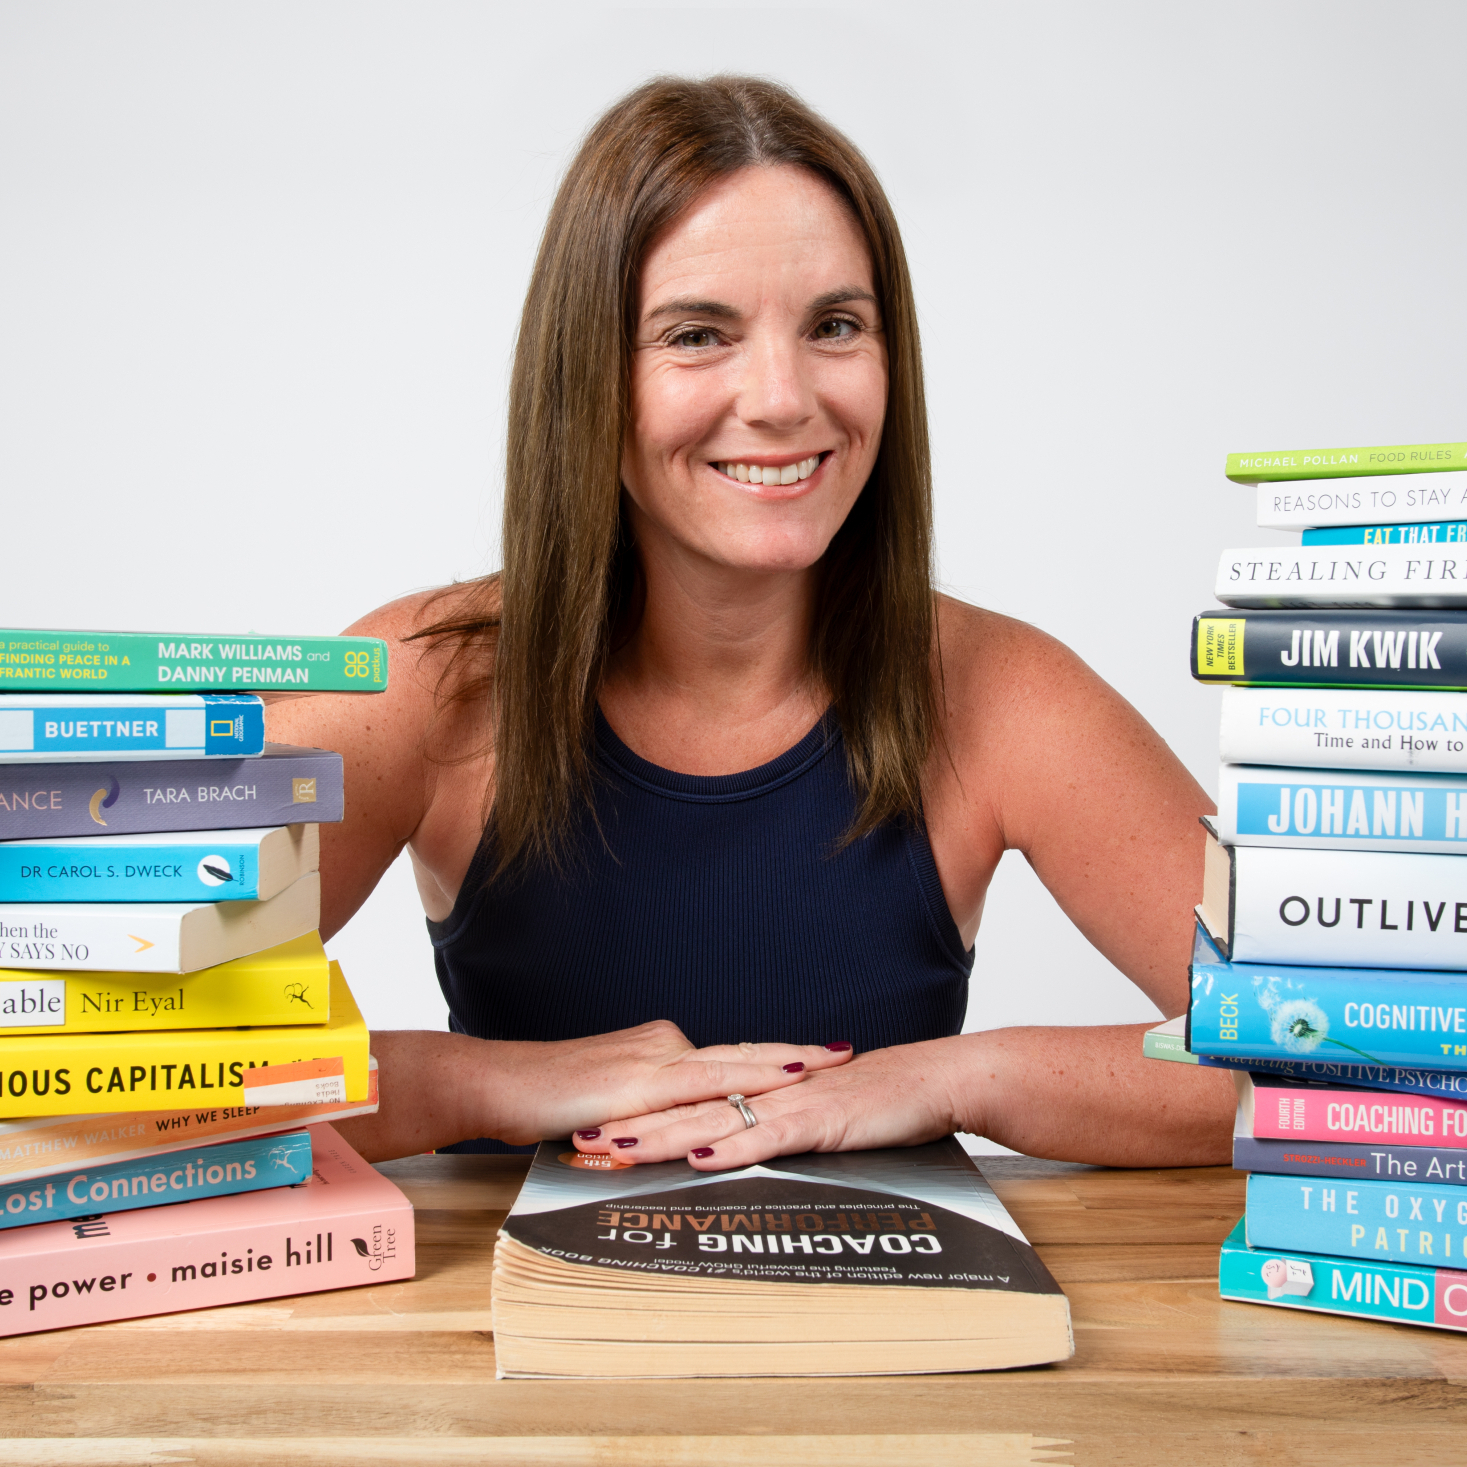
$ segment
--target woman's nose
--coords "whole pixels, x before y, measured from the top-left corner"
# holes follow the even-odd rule
[[[750,343],[739,393],[739,415],[747,424],[787,432],[806,422],[815,412],[814,392],[807,373],[799,340],[786,340],[771,333]]]

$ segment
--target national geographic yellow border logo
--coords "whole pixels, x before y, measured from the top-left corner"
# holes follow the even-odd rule
[[[1228,679],[1241,679],[1245,676],[1244,651],[1244,638],[1246,623],[1243,618],[1203,617],[1197,620],[1197,660],[1198,676]]]

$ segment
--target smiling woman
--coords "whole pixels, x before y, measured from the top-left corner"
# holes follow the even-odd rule
[[[339,747],[347,758],[348,820],[323,830],[324,927],[344,923],[404,845],[412,852],[453,1034],[376,1034],[383,1110],[348,1127],[370,1157],[451,1144],[481,1150],[575,1131],[581,1148],[720,1168],[788,1151],[902,1144],[967,1129],[1035,1153],[1135,1165],[1217,1160],[1226,1155],[1231,1088],[1224,1076],[1141,1064],[1139,1027],[1027,1029],[959,1036],[982,899],[1004,849],[1020,848],[1086,935],[1170,1014],[1182,1011],[1207,800],[1141,718],[1069,653],[1032,629],[934,595],[931,578],[931,489],[917,322],[900,236],[879,182],[853,146],[784,89],[745,78],[653,82],[617,104],[589,133],[552,206],[522,318],[511,394],[503,573],[384,607],[353,628],[393,641],[394,675],[370,727],[324,696],[272,709],[272,737]]]

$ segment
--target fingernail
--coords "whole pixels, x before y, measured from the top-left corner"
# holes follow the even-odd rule
[[[794,1062],[785,1065],[782,1067],[785,1073],[800,1073],[806,1068],[803,1062]]]
[[[849,1041],[836,1041],[823,1045],[826,1050],[834,1052],[843,1052],[851,1050],[852,1046]]]
[[[714,1153],[713,1148],[709,1147],[701,1147],[693,1149],[691,1153],[695,1158],[704,1159],[711,1157]]]
[[[600,1128],[578,1131],[576,1134],[577,1138],[586,1141],[596,1140],[601,1134]]]
[[[619,1137],[613,1139],[613,1144],[619,1148],[629,1148],[638,1144],[638,1138],[632,1137]]]

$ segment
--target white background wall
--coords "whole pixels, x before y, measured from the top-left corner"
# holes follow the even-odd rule
[[[517,312],[546,208],[580,133],[607,103],[653,73],[749,70],[789,82],[868,151],[905,229],[921,310],[936,453],[941,580],[954,594],[1036,623],[1071,644],[1144,712],[1206,786],[1214,787],[1216,695],[1188,680],[1189,617],[1208,604],[1217,549],[1281,538],[1252,529],[1252,495],[1222,478],[1226,451],[1465,438],[1463,265],[1467,215],[1461,73],[1467,12],[1459,3],[1035,3],[615,6],[341,0],[0,0],[0,624],[326,633],[402,592],[495,567],[506,376]],[[1075,933],[1018,858],[1003,863],[980,936],[969,1026],[1145,1019],[1155,1010]],[[440,1025],[444,1016],[410,879],[400,864],[334,945],[376,1026]]]

